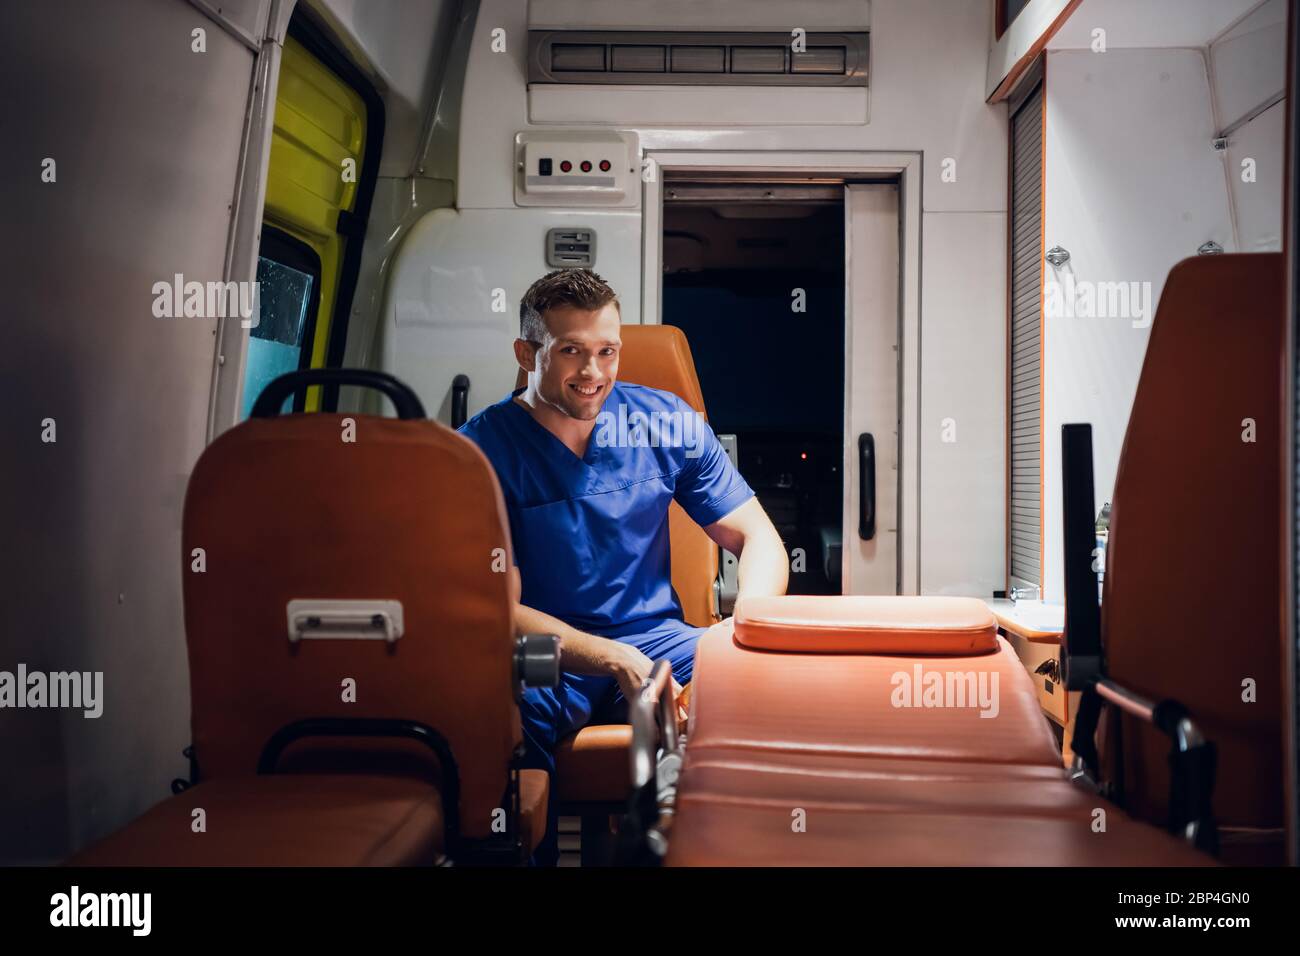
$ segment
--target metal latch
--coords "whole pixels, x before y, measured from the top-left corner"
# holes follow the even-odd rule
[[[333,639],[382,640],[393,645],[403,634],[403,610],[401,602],[392,600],[332,600],[294,599],[287,603],[288,637],[291,644],[306,639]]]

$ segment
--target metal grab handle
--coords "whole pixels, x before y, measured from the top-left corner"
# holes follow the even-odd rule
[[[859,481],[860,503],[858,533],[861,540],[872,540],[876,532],[876,487],[874,438],[871,433],[861,433],[858,440],[859,462]]]
[[[656,864],[662,860],[667,850],[666,838],[658,826],[661,814],[661,797],[670,803],[682,757],[677,718],[677,699],[672,687],[672,669],[669,661],[661,660],[654,663],[650,676],[643,682],[639,691],[628,703],[629,720],[632,725],[631,770],[633,788],[628,800],[627,819],[620,837],[620,848],[615,857],[627,864]]]
[[[670,661],[663,659],[654,663],[650,676],[644,680],[635,700],[629,701],[629,718],[633,731],[633,740],[631,750],[631,771],[633,787],[639,789],[655,780],[658,753],[661,744],[665,753],[675,753],[679,748],[676,696],[672,691],[672,671]]]
[[[1101,779],[1101,768],[1095,738],[1102,707],[1107,704],[1161,731],[1171,740],[1170,763],[1169,827],[1198,849],[1211,854],[1217,852],[1217,830],[1212,805],[1216,774],[1217,750],[1213,742],[1206,739],[1184,706],[1174,699],[1156,703],[1108,678],[1100,677],[1085,685],[1077,714],[1072,745],[1075,754],[1074,775],[1088,780],[1095,786]]]
[[[467,406],[470,383],[469,377],[463,374],[459,374],[454,377],[452,387],[451,410],[451,428],[457,429],[467,421]]]
[[[403,607],[400,601],[388,600],[315,600],[292,599],[286,605],[289,642],[294,643],[307,639],[346,639],[383,640],[391,645],[404,635]]]
[[[299,370],[281,375],[267,384],[258,397],[250,414],[250,418],[272,418],[278,416],[285,399],[294,393],[313,385],[367,387],[383,392],[392,402],[400,419],[408,420],[428,418],[417,395],[406,385],[393,376],[383,372],[361,369],[319,368]]]

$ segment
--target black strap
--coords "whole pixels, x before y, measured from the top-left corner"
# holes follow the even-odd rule
[[[1072,751],[1082,762],[1094,781],[1100,784],[1102,780],[1100,766],[1100,761],[1095,738],[1102,710],[1103,701],[1097,691],[1095,681],[1089,682],[1083,689],[1078,710],[1075,716],[1074,732],[1071,744]]]

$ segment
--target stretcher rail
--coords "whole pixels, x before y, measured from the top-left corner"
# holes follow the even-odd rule
[[[628,825],[625,829],[631,840],[619,849],[623,862],[658,862],[667,850],[666,840],[658,825],[662,812],[671,805],[682,758],[682,742],[679,729],[671,663],[666,659],[655,663],[634,699],[629,702],[629,718],[633,733],[630,755],[633,787],[628,809]]]

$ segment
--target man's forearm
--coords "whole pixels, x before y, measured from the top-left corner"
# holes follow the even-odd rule
[[[515,625],[520,634],[535,633],[554,634],[560,638],[561,666],[564,671],[592,675],[610,675],[613,668],[613,652],[618,643],[610,639],[577,630],[557,618],[536,609],[516,603],[515,614]]]
[[[766,533],[755,535],[746,540],[740,553],[737,570],[738,582],[737,600],[749,596],[765,596],[784,595],[787,591],[789,570],[785,548],[780,538],[773,530],[770,534]]]

